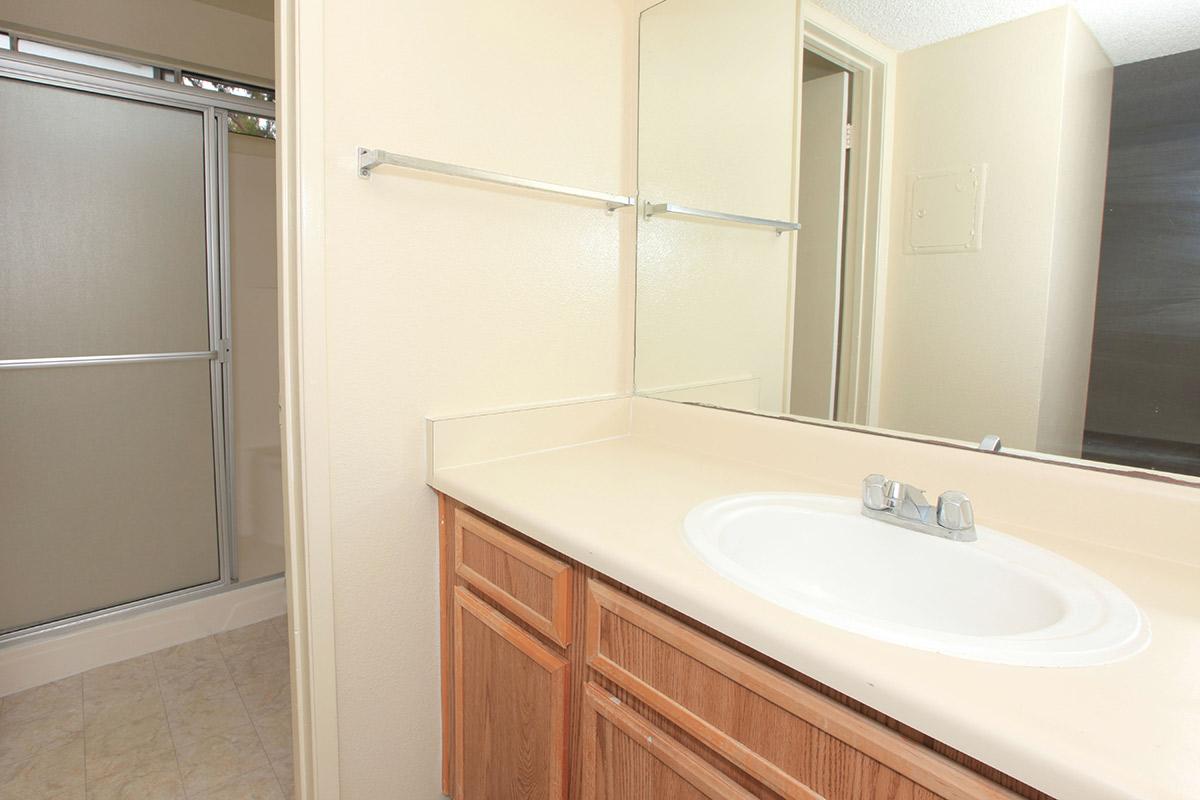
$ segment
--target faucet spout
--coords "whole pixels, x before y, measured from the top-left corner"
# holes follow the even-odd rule
[[[970,500],[963,492],[952,491],[944,492],[934,507],[925,496],[923,490],[902,482],[888,479],[879,473],[865,477],[862,484],[862,514],[867,517],[921,532],[957,541],[973,541],[977,539]]]

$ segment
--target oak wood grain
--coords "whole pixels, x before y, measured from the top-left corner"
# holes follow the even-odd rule
[[[452,674],[452,642],[451,621],[453,610],[452,592],[453,578],[449,571],[450,560],[446,556],[450,547],[449,521],[448,516],[452,511],[452,502],[445,495],[438,493],[439,546],[439,590],[440,622],[439,629],[441,689],[442,741],[442,793],[449,796],[451,792],[452,712],[451,696]]]
[[[530,545],[462,508],[457,508],[453,517],[455,573],[508,612],[524,621],[559,645],[565,646],[570,643],[572,602],[570,565]]]
[[[585,648],[588,665],[644,702],[775,791],[788,798],[809,798],[814,791],[827,798],[906,796],[919,787],[948,800],[1012,800],[1013,794],[931,751],[732,650],[664,614],[594,580],[588,585]],[[864,781],[877,787],[871,794],[858,794]]]
[[[756,796],[749,793],[623,704],[620,700],[592,682],[583,686],[582,747],[579,769],[581,773],[580,800],[757,800]],[[823,800],[813,793],[808,800]]]
[[[456,587],[454,594],[454,794],[455,800],[565,800],[568,786],[568,723],[569,663],[463,587]]]

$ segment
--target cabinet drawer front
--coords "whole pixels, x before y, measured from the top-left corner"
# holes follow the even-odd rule
[[[584,686],[582,725],[582,763],[581,800],[758,800],[754,796],[699,758],[595,684],[590,682]]]
[[[599,582],[591,581],[588,587],[585,646],[587,664],[781,796],[808,800],[816,794],[829,800],[914,797],[953,800],[1014,800],[1014,795],[966,769],[700,633],[682,623]]]
[[[456,575],[509,612],[563,647],[571,642],[571,567],[461,508],[454,513],[454,559]]]
[[[454,796],[456,800],[491,800],[502,797],[514,800],[566,800],[567,786],[569,663],[463,587],[458,587],[454,597]]]

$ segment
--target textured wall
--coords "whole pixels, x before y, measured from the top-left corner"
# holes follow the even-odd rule
[[[609,192],[634,192],[636,10],[611,0],[521,0],[489,4],[468,0],[329,0],[325,14],[326,164],[324,204],[336,646],[342,798],[436,798],[439,788],[439,714],[435,497],[424,484],[424,416],[631,390],[633,284],[631,208],[608,217],[601,206],[380,167],[368,182],[355,175],[355,147],[362,145]]]
[[[641,27],[638,181],[643,200],[772,219],[795,219],[795,135],[799,42],[796,34],[797,0],[770,0],[747,5],[716,0],[667,0],[643,15]],[[749,388],[739,406],[777,414],[784,410],[794,235],[776,236],[770,228],[726,224],[680,216],[657,216],[638,225],[637,391],[694,400],[727,403],[732,385]]]
[[[892,236],[886,301],[880,422],[883,427],[974,441],[997,433],[1008,447],[1079,456],[1098,249],[1111,65],[1072,11],[1064,7],[902,54],[899,58],[893,188]],[[981,248],[978,252],[919,254],[904,253],[907,177],[911,174],[982,163],[988,165]]]

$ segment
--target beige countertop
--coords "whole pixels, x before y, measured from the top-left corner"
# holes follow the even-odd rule
[[[620,410],[602,424],[592,421],[575,439],[598,438],[515,455],[502,455],[503,447],[493,446],[490,459],[456,465],[445,447],[435,448],[432,421],[430,485],[493,518],[809,676],[1061,800],[1193,800],[1200,797],[1200,566],[989,519],[986,507],[977,507],[979,521],[1072,559],[1116,584],[1140,606],[1150,623],[1153,638],[1146,651],[1113,664],[1080,668],[1029,668],[975,662],[889,644],[837,629],[781,608],[721,577],[695,556],[683,538],[682,520],[691,507],[714,497],[752,491],[791,491],[852,494],[843,477],[822,479],[818,453],[806,474],[699,451],[691,446],[638,433],[638,424],[622,423]],[[512,449],[520,435],[485,427],[501,421],[496,417],[454,434],[488,436]],[[1200,520],[1185,492],[1186,525],[1200,536]],[[536,446],[553,444],[543,430]],[[486,452],[456,453],[459,461]]]

